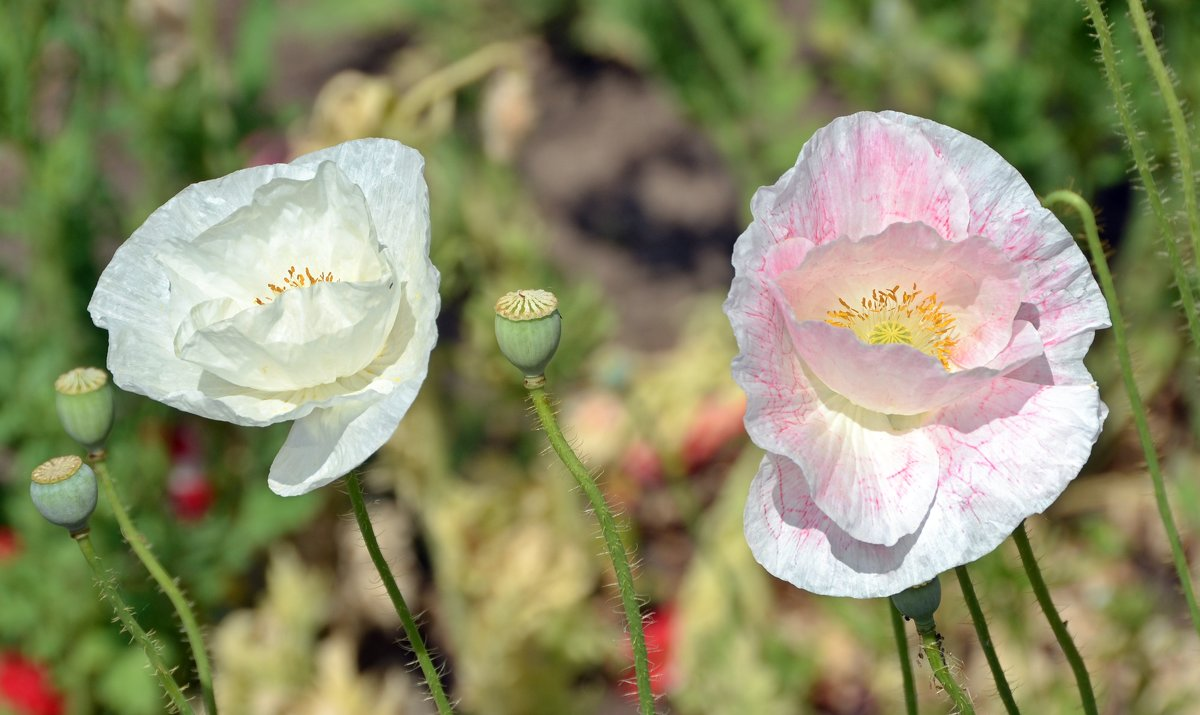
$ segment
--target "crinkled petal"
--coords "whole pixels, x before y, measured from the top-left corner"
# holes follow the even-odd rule
[[[1034,307],[1039,315],[1038,327],[1052,364],[1063,368],[1072,360],[1055,358],[1057,344],[1084,333],[1110,326],[1107,308],[1086,259],[1070,234],[1056,217],[1043,207],[1024,178],[996,152],[981,141],[946,126],[924,119],[894,112],[883,112],[885,118],[923,133],[969,195],[969,234],[986,236],[1003,249],[1012,261],[1020,266],[1027,283],[1026,301]],[[1080,376],[1078,385],[1091,381]],[[1070,378],[1069,370],[1061,375]]]
[[[1042,356],[1044,351],[1038,332],[1027,321],[1014,321],[1009,343],[989,364],[957,372],[947,372],[938,360],[907,345],[899,344],[873,345],[861,342],[850,330],[816,321],[797,322],[789,317],[785,320],[798,354],[816,377],[829,388],[855,404],[877,412],[896,415],[917,415],[949,405],[976,392],[992,380]]]
[[[937,493],[923,525],[891,546],[866,543],[853,538],[821,511],[800,468],[783,456],[767,454],[753,482],[745,512],[745,534],[756,559],[774,575],[803,589],[822,594],[865,598],[891,595],[988,553],[1005,540],[1021,520],[1048,507],[1077,474],[1088,457],[1107,413],[1094,386],[1045,386],[1001,378],[993,382],[979,398],[947,409],[925,431],[938,446],[941,475]]]
[[[118,386],[198,415],[245,425],[259,426],[300,417],[314,409],[314,405],[289,402],[297,395],[239,390],[224,380],[174,355],[175,328],[163,308],[171,301],[168,273],[155,257],[165,242],[200,235],[254,200],[256,189],[277,178],[304,180],[313,178],[321,161],[334,161],[343,175],[363,192],[378,239],[398,286],[405,285],[406,313],[418,328],[408,323],[400,333],[408,338],[400,352],[384,348],[383,353],[397,353],[388,366],[381,366],[365,381],[384,379],[393,384],[406,382],[412,374],[424,376],[430,350],[436,341],[435,321],[439,306],[437,272],[428,259],[429,219],[422,158],[416,151],[389,140],[360,140],[302,157],[291,164],[256,167],[190,186],[158,209],[121,247],[101,277],[88,309],[95,323],[110,332],[109,367]],[[353,379],[361,390],[364,381]]]
[[[398,385],[387,397],[373,401],[362,399],[315,411],[294,423],[284,444],[271,466],[268,481],[272,490],[282,496],[300,495],[324,486],[348,473],[366,460],[389,439],[414,400],[424,376],[424,372]]]
[[[388,281],[371,283],[322,283],[301,289],[288,290],[267,305],[247,307],[226,316],[226,310],[208,311],[209,306],[228,307],[229,299],[211,300],[194,307],[176,334],[176,354],[231,383],[259,391],[291,391],[325,384],[356,374],[376,358],[395,321],[401,292]]]
[[[1011,341],[1013,320],[1020,306],[1024,290],[1019,270],[987,238],[976,236],[957,242],[945,241],[925,224],[893,224],[875,236],[831,242],[801,253],[793,240],[781,242],[769,251],[763,276],[778,285],[779,293],[798,320],[828,320],[831,311],[860,307],[863,299],[872,297],[873,292],[898,288],[900,293],[918,291],[916,301],[935,297],[953,321],[952,334],[958,340],[949,357],[957,367],[969,368],[989,363]]]
[[[734,378],[747,394],[746,430],[758,446],[808,465],[821,500],[847,529],[866,539],[891,544],[918,525],[936,489],[937,459],[931,443],[920,434],[894,435],[888,417],[868,413],[810,382],[793,348],[783,314],[764,285],[745,278],[736,278],[726,307],[742,353],[734,361]]]
[[[815,133],[802,149],[795,165],[774,186],[761,188],[751,201],[754,218],[767,229],[763,236],[756,236],[750,253],[759,253],[774,243],[790,237],[805,237],[819,245],[843,237],[857,238],[877,234],[893,223],[925,223],[949,241],[967,238],[968,199],[953,172],[949,171],[922,132],[882,115],[865,112],[837,119]]]
[[[806,476],[813,500],[826,515],[855,539],[870,543],[891,545],[916,530],[924,519],[937,489],[939,463],[933,445],[920,430],[896,429],[887,416],[858,407],[842,397],[815,386],[818,399],[813,410],[789,427],[785,446],[791,449],[778,451],[799,465]]]

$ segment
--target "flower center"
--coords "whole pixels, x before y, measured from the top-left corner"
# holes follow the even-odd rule
[[[331,272],[324,272],[314,275],[309,267],[305,267],[302,273],[298,273],[295,266],[290,266],[286,275],[282,279],[281,284],[266,283],[272,294],[262,298],[255,297],[255,304],[262,305],[273,301],[275,295],[281,294],[290,288],[300,288],[326,282],[332,282],[336,280]]]
[[[842,309],[827,311],[827,324],[852,330],[861,341],[870,344],[905,344],[910,345],[939,360],[948,372],[950,368],[949,355],[958,342],[954,335],[956,320],[946,310],[935,294],[924,296],[914,283],[911,291],[901,291],[898,285],[890,289],[874,289],[870,296],[862,298],[857,309],[839,297]]]

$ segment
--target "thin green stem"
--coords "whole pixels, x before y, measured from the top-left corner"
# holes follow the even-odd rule
[[[956,709],[957,715],[974,715],[975,711],[969,695],[959,686],[946,662],[941,636],[934,630],[927,630],[917,629],[921,638],[923,651],[929,663],[934,676],[943,689],[950,698]]]
[[[1152,33],[1148,17],[1141,0],[1129,0],[1130,15],[1143,52],[1167,110],[1175,143],[1175,153],[1178,166],[1178,182],[1182,189],[1192,247],[1193,259],[1200,269],[1200,212],[1197,207],[1191,144],[1188,134],[1188,125],[1168,70]]]
[[[640,608],[625,547],[620,537],[615,520],[600,490],[585,466],[574,452],[561,431],[547,394],[543,386],[528,386],[531,398],[537,415],[553,449],[587,497],[599,523],[614,569],[628,623],[629,634],[633,652],[640,709],[643,715],[654,715],[654,702],[650,682],[648,660]]]
[[[1095,30],[1099,46],[1102,67],[1124,132],[1140,178],[1146,190],[1146,194],[1171,266],[1193,345],[1200,345],[1200,321],[1191,282],[1186,272],[1160,190],[1151,170],[1151,162],[1134,123],[1131,105],[1118,71],[1115,50],[1109,25],[1098,0],[1084,0],[1092,24]]]
[[[176,707],[179,713],[195,714],[174,678],[169,667],[165,664],[160,655],[159,647],[148,633],[139,625],[108,574],[104,569],[95,551],[88,532],[82,531],[71,535],[77,542],[82,553],[91,568],[96,585],[103,599],[107,600],[125,629],[141,646],[162,687]]]
[[[1039,604],[1073,671],[1081,698],[1083,710],[1088,715],[1097,715],[1098,711],[1095,697],[1086,665],[1053,602],[1026,534],[1024,521],[1013,531],[1013,538],[1016,543],[1022,563]]]
[[[906,715],[918,715],[918,708],[913,671],[908,649],[908,642],[904,625],[903,616],[888,598],[888,607],[897,647],[903,685]]]
[[[419,664],[435,704],[440,715],[450,715],[453,711],[447,698],[437,670],[433,663],[423,639],[388,564],[381,551],[365,504],[360,480],[357,474],[353,472],[346,477],[348,491],[357,523],[371,558],[383,582]]]
[[[209,715],[216,715],[218,711],[213,689],[211,666],[199,626],[191,607],[179,586],[153,554],[148,541],[137,529],[123,505],[107,468],[105,455],[102,451],[88,455],[102,488],[118,522],[123,537],[155,581],[171,602],[179,618],[191,650],[201,688],[205,711]]]
[[[1106,299],[1112,322],[1112,332],[1125,388],[1130,405],[1132,417],[1144,454],[1152,483],[1159,515],[1170,546],[1174,564],[1194,627],[1200,636],[1200,611],[1193,588],[1187,559],[1171,508],[1164,477],[1150,431],[1146,409],[1135,379],[1126,329],[1114,282],[1099,238],[1094,215],[1088,203],[1075,192],[1060,190],[1047,195],[1042,204],[1049,206],[1059,203],[1072,207],[1082,218],[1088,246],[1102,290]]]
[[[1009,715],[1019,715],[1019,711],[1004,672],[994,648],[989,630],[966,566],[957,566],[955,570],[967,607],[969,611],[982,649],[996,684],[998,695]]]

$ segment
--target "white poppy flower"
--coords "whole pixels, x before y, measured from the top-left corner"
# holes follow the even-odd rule
[[[430,235],[428,198],[420,153],[392,140],[365,138],[303,156],[290,163],[256,167],[188,187],[154,212],[117,252],[101,277],[88,309],[95,323],[110,333],[108,365],[117,385],[194,414],[248,426],[296,422],[268,474],[270,487],[281,496],[306,493],[339,478],[364,461],[388,439],[412,403],[427,372],[429,355],[435,343],[439,274],[428,258]]]

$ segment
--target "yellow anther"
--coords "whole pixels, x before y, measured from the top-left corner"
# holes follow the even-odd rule
[[[297,273],[295,266],[291,266],[282,280],[282,285],[273,283],[266,283],[272,294],[281,294],[290,288],[299,288],[320,283],[334,282],[336,280],[331,272],[324,272],[314,275],[309,267],[305,267],[302,273]],[[265,298],[255,298],[255,304],[264,305],[274,299],[272,295]]]
[[[827,323],[852,330],[859,339],[868,344],[908,344],[938,359],[946,370],[950,370],[950,354],[958,342],[954,334],[956,321],[934,294],[922,297],[922,291],[914,284],[911,291],[901,291],[899,285],[886,289],[874,289],[869,296],[861,298],[859,307],[854,307],[839,297],[838,301],[843,309],[827,311]]]

